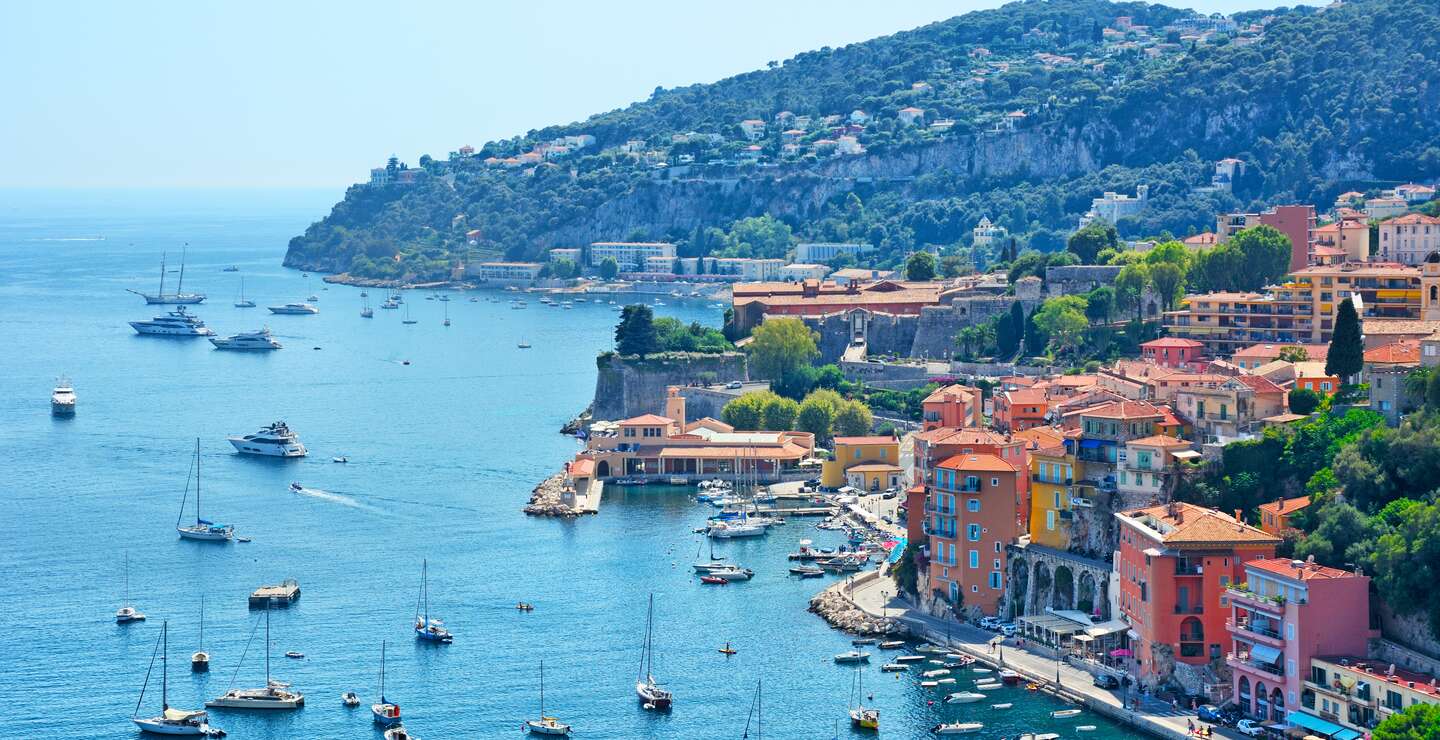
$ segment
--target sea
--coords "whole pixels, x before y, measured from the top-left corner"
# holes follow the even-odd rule
[[[168,703],[192,709],[232,687],[262,687],[266,679],[264,612],[248,609],[247,594],[260,585],[296,578],[303,594],[291,607],[271,610],[269,673],[307,696],[303,710],[265,713],[212,710],[212,723],[234,738],[379,738],[367,706],[379,696],[383,645],[385,698],[401,705],[407,729],[426,739],[510,737],[540,712],[542,662],[545,712],[571,724],[580,738],[851,738],[845,713],[861,683],[866,704],[882,710],[882,737],[919,738],[943,720],[984,722],[978,737],[999,738],[1030,731],[1100,739],[1139,737],[1097,716],[1052,721],[1053,700],[1009,687],[980,703],[947,707],[917,674],[881,674],[882,651],[858,674],[832,660],[851,640],[805,610],[810,596],[829,581],[788,577],[786,556],[803,537],[831,547],[839,536],[797,519],[764,538],[719,543],[717,552],[757,571],[752,582],[702,587],[688,567],[705,545],[694,530],[711,510],[677,487],[610,488],[598,515],[562,522],[522,514],[530,489],[579,448],[559,427],[585,407],[595,389],[595,354],[612,347],[618,307],[603,301],[512,310],[501,291],[454,292],[446,303],[411,290],[401,311],[377,309],[383,291],[369,290],[374,319],[361,319],[362,291],[280,266],[288,242],[341,196],[324,190],[73,190],[0,192],[0,332],[7,346],[0,364],[0,605],[0,681],[9,696],[1,737],[62,739],[137,737],[129,718],[159,713],[163,687],[157,640],[168,622]],[[284,349],[264,354],[221,352],[204,340],[138,336],[126,323],[164,312],[125,290],[155,291],[165,254],[167,290],[177,281],[184,251],[184,288],[209,296],[194,312],[221,336],[268,326]],[[286,461],[238,456],[225,438],[285,420],[311,450],[307,458]],[[677,696],[673,712],[646,711],[634,698],[648,601],[654,596],[654,674]],[[192,454],[199,440],[202,516],[232,525],[249,543],[209,544],[178,539],[175,524],[196,515]],[[457,635],[452,645],[421,644],[413,638],[423,563],[428,563],[429,609]],[[711,303],[664,298],[656,313],[717,326],[722,310]],[[52,418],[48,398],[59,376],[71,378],[79,401],[74,418]],[[271,315],[264,307],[317,296],[318,316]],[[112,615],[128,599],[148,620],[117,626]],[[191,673],[188,655],[203,646],[213,656],[209,673]],[[242,280],[257,308],[234,308]],[[359,693],[362,708],[341,707],[344,691]]]

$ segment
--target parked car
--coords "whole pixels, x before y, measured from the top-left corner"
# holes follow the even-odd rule
[[[1018,627],[1014,624],[998,624],[995,629],[1006,637],[1013,637],[1017,632]]]
[[[1215,706],[1207,704],[1199,707],[1197,711],[1197,715],[1200,720],[1206,722],[1213,724],[1225,724],[1225,718],[1221,711]]]
[[[1118,678],[1111,675],[1105,674],[1096,675],[1092,681],[1093,685],[1103,689],[1112,690],[1120,688],[1121,684]]]
[[[1241,719],[1236,724],[1235,729],[1241,733],[1249,737],[1263,737],[1265,733],[1265,729],[1258,723],[1249,719]]]
[[[727,389],[739,389],[743,387],[743,383],[740,381],[731,381],[725,385]]]
[[[997,628],[1000,623],[998,618],[989,616],[984,616],[979,621],[979,626],[986,629],[993,630]]]
[[[894,525],[894,520],[889,516],[883,516],[882,519],[883,522],[890,525]]]

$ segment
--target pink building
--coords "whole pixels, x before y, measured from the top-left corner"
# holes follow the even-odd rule
[[[1369,628],[1369,577],[1308,562],[1269,557],[1244,563],[1246,581],[1225,591],[1232,611],[1226,625],[1234,646],[1226,661],[1232,670],[1232,696],[1246,714],[1261,720],[1284,721],[1288,712],[1299,709],[1301,695],[1312,657],[1330,655],[1365,655],[1369,639],[1379,634]]]
[[[1204,356],[1204,344],[1196,340],[1173,337],[1164,337],[1140,344],[1144,360],[1166,367],[1174,368],[1186,366]]]

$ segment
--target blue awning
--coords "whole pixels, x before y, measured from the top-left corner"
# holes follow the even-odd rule
[[[1252,646],[1250,653],[1253,658],[1263,663],[1277,665],[1281,655],[1281,651],[1275,648],[1261,644],[1256,644]]]
[[[1086,449],[1097,448],[1107,443],[1106,441],[1097,439],[1080,439],[1080,445],[1082,449]]]
[[[1298,726],[1335,740],[1356,740],[1362,737],[1361,733],[1341,726],[1318,717],[1299,711],[1290,711],[1286,717],[1286,721],[1293,726]]]

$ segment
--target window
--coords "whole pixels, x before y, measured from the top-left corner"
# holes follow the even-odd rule
[[[1331,391],[1331,384],[1329,381],[1325,381],[1320,384],[1321,386],[1321,390],[1327,392]]]
[[[1054,503],[1053,508],[1058,510],[1062,507],[1061,496],[1061,491],[1057,489],[1053,491],[1053,495]]]
[[[886,459],[887,455],[887,451],[884,447],[879,450],[879,455],[880,459]]]
[[[996,570],[999,570],[1001,567],[1001,563],[1000,559],[994,559],[992,567]]]
[[[999,484],[1000,479],[997,477],[992,477],[990,486],[994,487],[998,487],[1000,483]]]
[[[973,569],[979,568],[979,550],[969,550],[969,567]]]
[[[1056,512],[1053,510],[1046,510],[1046,528],[1052,531],[1055,529],[1056,519]]]
[[[994,549],[996,553],[1002,552],[1001,551],[1001,544],[999,541],[995,541],[994,545]]]
[[[980,525],[976,524],[969,524],[967,527],[967,539],[972,542],[979,542],[981,531]]]
[[[978,593],[978,585],[972,585],[971,590],[972,588],[972,593]]]
[[[1001,575],[999,571],[991,571],[989,578],[989,584],[991,588],[997,590],[1001,588]]]
[[[1286,635],[1286,640],[1295,640],[1295,627],[1294,623],[1286,623],[1285,627]]]
[[[979,512],[982,504],[978,498],[969,498],[967,501],[967,509],[971,512]]]

